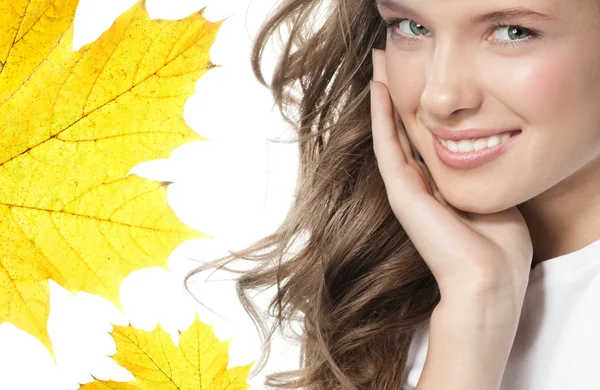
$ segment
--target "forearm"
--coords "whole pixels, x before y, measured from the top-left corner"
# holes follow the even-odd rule
[[[462,303],[455,305],[438,305],[434,311],[430,323],[429,346],[423,371],[417,386],[417,390],[498,390],[514,340],[519,319],[515,312],[520,312],[520,308],[514,306],[516,301],[504,301],[473,304]]]

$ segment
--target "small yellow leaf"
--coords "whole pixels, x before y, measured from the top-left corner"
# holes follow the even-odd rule
[[[210,326],[202,323],[197,316],[192,326],[180,335],[180,348],[174,345],[168,333],[158,327],[152,332],[140,331],[130,326],[124,327],[116,326],[112,333],[117,345],[117,354],[112,358],[119,364],[130,371],[136,379],[130,382],[96,381],[82,386],[81,390],[111,389],[122,390],[243,390],[248,388],[247,378],[253,363],[227,370],[229,341],[222,342],[216,338]]]
[[[165,266],[169,254],[186,239],[206,236],[182,224],[169,207],[166,198],[166,184],[126,175],[139,162],[168,157],[173,149],[189,141],[202,140],[183,120],[183,108],[186,100],[194,93],[197,80],[211,67],[209,51],[221,23],[209,23],[200,11],[182,20],[150,20],[142,1],[123,14],[98,40],[76,52],[72,50],[73,20],[78,0],[0,0],[0,219],[0,323],[8,321],[38,338],[52,351],[47,329],[49,309],[49,278],[74,293],[82,290],[103,296],[119,307],[119,288],[124,277],[134,270],[152,266]]]

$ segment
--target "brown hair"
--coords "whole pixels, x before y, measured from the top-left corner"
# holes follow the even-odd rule
[[[254,370],[263,370],[270,353],[270,340],[276,329],[285,330],[295,320],[300,324],[301,370],[269,374],[264,384],[270,388],[399,390],[402,386],[408,350],[415,330],[427,320],[440,299],[439,289],[431,272],[391,210],[373,150],[371,131],[369,82],[372,77],[371,48],[385,48],[386,28],[372,0],[330,0],[323,10],[323,0],[284,0],[263,24],[253,44],[252,63],[254,74],[262,84],[269,87],[282,115],[296,129],[300,152],[300,166],[294,201],[284,220],[275,232],[241,251],[230,251],[230,256],[212,261],[191,272],[186,278],[210,268],[224,269],[241,274],[236,283],[240,301],[256,325],[264,346]],[[290,27],[270,85],[265,82],[260,65],[266,44],[283,27]],[[278,287],[266,313],[274,320],[267,335],[265,321],[248,295],[250,290]],[[236,259],[251,260],[255,265],[249,272],[233,270],[225,266]],[[312,18],[318,11],[326,20],[316,28]],[[300,250],[293,251],[292,246],[298,238],[304,240]]]

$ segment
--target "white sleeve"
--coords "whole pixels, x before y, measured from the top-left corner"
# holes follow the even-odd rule
[[[429,321],[427,321],[424,327],[416,331],[410,346],[407,358],[404,383],[401,390],[415,390],[424,366],[428,348],[429,336]]]

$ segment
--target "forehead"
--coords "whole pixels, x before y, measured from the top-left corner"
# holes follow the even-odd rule
[[[594,0],[464,0],[373,0],[381,13],[400,13],[408,17],[415,16],[426,18],[438,18],[453,19],[463,22],[474,24],[484,23],[507,19],[534,20],[547,20],[558,19],[582,11],[589,12],[592,5],[597,9],[599,1]]]

